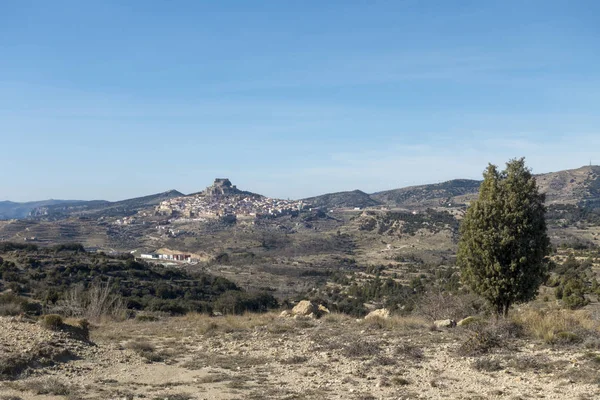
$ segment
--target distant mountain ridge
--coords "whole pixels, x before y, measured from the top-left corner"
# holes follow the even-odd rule
[[[40,207],[50,206],[74,202],[73,200],[57,200],[51,199],[49,200],[37,201],[18,203],[20,202],[0,201],[0,219],[19,219],[26,218],[30,213],[33,210]]]
[[[344,207],[364,207],[382,205],[393,207],[430,207],[466,204],[475,199],[478,195],[481,180],[456,179],[439,183],[413,186],[367,194],[360,191],[330,193],[305,199],[304,200],[320,206],[329,208]],[[546,193],[546,204],[571,204],[596,208],[600,208],[600,166],[586,166],[579,168],[535,175],[541,192]],[[373,201],[369,206],[369,200]]]
[[[185,195],[176,190],[171,190],[166,192],[113,202],[103,200],[83,201],[68,202],[38,207],[32,210],[29,215],[31,217],[54,219],[62,218],[70,216],[74,216],[96,218],[100,216],[122,217],[131,215],[143,209],[154,206],[167,199],[184,196]]]
[[[101,200],[87,201],[51,200],[23,203],[18,203],[7,201],[0,202],[0,219],[21,219],[29,217],[35,218],[58,219],[72,216],[96,218],[102,216],[119,217],[132,215],[138,211],[156,206],[165,200],[209,193],[217,198],[233,194],[255,197],[265,197],[258,194],[239,190],[227,179],[216,179],[214,184],[203,192],[187,195],[175,190],[136,198],[113,202]],[[368,194],[360,190],[330,193],[302,199],[305,203],[324,208],[363,208],[383,206],[404,208],[447,206],[453,206],[467,204],[477,197],[481,180],[456,179],[440,183],[407,187]],[[579,168],[535,175],[541,191],[546,194],[547,204],[568,204],[600,208],[600,166],[586,166]]]

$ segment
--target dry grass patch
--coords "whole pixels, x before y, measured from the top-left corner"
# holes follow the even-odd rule
[[[427,329],[431,325],[426,320],[420,317],[414,316],[400,317],[402,316],[393,316],[388,318],[373,317],[375,318],[364,319],[359,322],[360,326],[372,329],[383,329],[396,332],[410,331]]]
[[[529,309],[514,315],[513,320],[525,327],[526,331],[533,336],[548,344],[563,344],[576,343],[582,341],[588,337],[595,338],[600,335],[597,321],[592,320],[588,312],[581,310],[576,311],[555,309],[545,310],[539,310]]]
[[[19,384],[21,390],[31,391],[39,395],[44,395],[67,396],[75,394],[76,391],[73,386],[69,385],[54,377],[46,377],[48,378],[30,379]]]
[[[171,394],[163,395],[155,397],[154,398],[153,400],[190,400],[195,398],[195,397],[189,394],[185,393],[178,393],[176,394]]]
[[[394,350],[394,354],[400,357],[405,360],[420,361],[424,358],[424,353],[422,349],[414,345],[405,343],[398,346]]]
[[[132,350],[142,357],[148,362],[163,362],[167,360],[174,355],[166,351],[156,351],[156,347],[151,343],[146,340],[142,339],[138,339],[125,344],[124,347]]]
[[[357,340],[354,342],[350,342],[345,345],[342,352],[345,357],[352,358],[360,358],[373,357],[379,355],[382,350],[379,343],[371,341]]]
[[[227,370],[243,370],[258,366],[262,366],[267,363],[267,359],[263,357],[256,357],[244,355],[223,355],[210,353],[206,353],[201,355],[196,355],[193,359],[186,362],[182,365],[185,368],[192,370],[198,370],[206,367],[226,369]]]
[[[295,355],[288,358],[282,359],[280,362],[281,364],[290,365],[302,364],[308,361],[308,357],[305,356]]]
[[[231,376],[226,374],[220,373],[209,373],[209,375],[202,377],[197,379],[197,382],[201,384],[216,383],[231,380],[232,378]]]
[[[393,384],[397,386],[405,386],[410,385],[411,382],[407,379],[403,377],[397,376],[391,379],[392,384]]]
[[[559,367],[556,362],[552,362],[546,355],[525,355],[521,356],[511,356],[505,358],[507,368],[508,367],[520,371],[526,371],[531,370],[543,372],[548,373],[553,371],[557,367]]]
[[[343,323],[352,320],[353,318],[345,314],[335,313],[332,312],[321,317],[320,321],[324,323],[334,325]]]
[[[503,368],[499,360],[491,357],[483,357],[475,360],[472,364],[472,368],[479,371],[490,372],[499,371]]]
[[[78,357],[68,349],[54,345],[54,344],[43,343],[37,345],[28,351],[20,354],[6,355],[0,356],[0,380],[16,378],[25,373],[31,368],[35,368],[51,366],[57,363],[70,361]]]
[[[559,377],[566,380],[570,383],[584,383],[600,385],[600,376],[598,370],[596,366],[591,367],[589,366],[583,365],[578,367],[574,366],[570,367],[563,370]]]
[[[398,362],[397,359],[388,356],[382,355],[378,355],[368,362],[369,367],[370,366],[390,366],[397,365]]]

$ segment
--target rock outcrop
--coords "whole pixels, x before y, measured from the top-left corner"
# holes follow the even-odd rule
[[[291,311],[287,310],[283,311],[280,315],[280,317],[300,317],[315,318],[319,318],[324,315],[330,313],[329,309],[322,305],[318,305],[307,300],[301,300]]]
[[[377,309],[373,311],[370,312],[365,318],[366,320],[376,318],[386,319],[390,317],[390,312],[388,309],[382,308],[384,309]]]

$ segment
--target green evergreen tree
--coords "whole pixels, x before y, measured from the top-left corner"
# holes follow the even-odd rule
[[[498,171],[497,167],[490,164],[484,173],[484,180],[480,187],[478,199],[473,202],[467,211],[460,228],[461,234],[457,256],[457,263],[460,267],[462,281],[488,301],[497,314],[506,316],[512,303],[526,302],[534,298],[547,275],[547,256],[551,250],[545,220],[544,194],[539,194],[535,179],[522,158],[509,160],[504,171]]]

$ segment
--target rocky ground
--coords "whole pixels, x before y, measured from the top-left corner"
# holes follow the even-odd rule
[[[522,331],[516,324],[506,322],[435,329],[430,322],[415,317],[360,320],[340,315],[326,315],[319,319],[280,317],[278,313],[230,317],[211,317],[199,315],[92,324],[90,340],[65,326],[57,330],[50,330],[31,320],[0,316],[0,400],[55,399],[340,399],[472,399],[492,398],[507,399],[591,399],[600,397],[600,357],[596,351],[600,343],[592,331],[557,337],[544,340]]]

